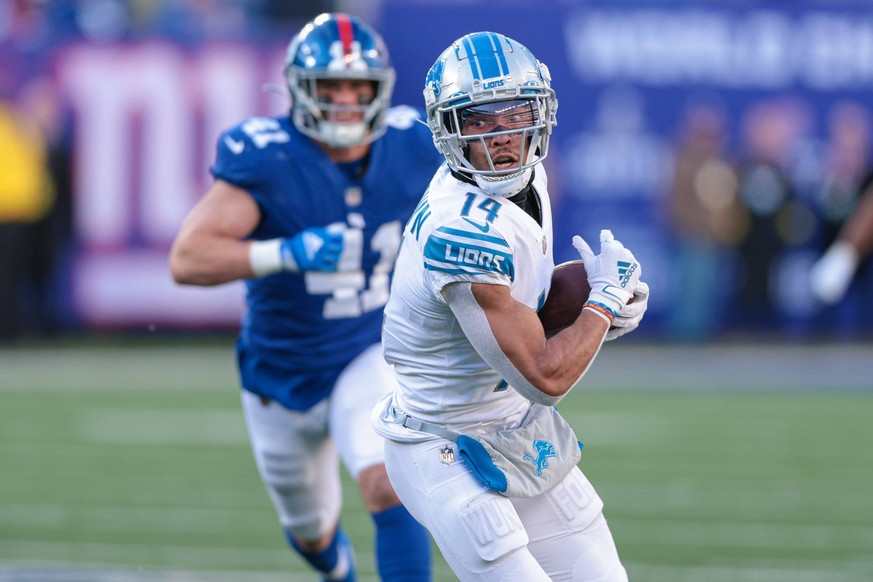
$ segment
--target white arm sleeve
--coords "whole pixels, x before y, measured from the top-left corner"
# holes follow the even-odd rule
[[[548,406],[556,405],[564,396],[551,396],[542,392],[527,380],[502,351],[487,320],[487,316],[472,294],[471,283],[465,282],[446,284],[441,293],[460,325],[468,340],[485,362],[498,373],[520,394],[531,401]]]

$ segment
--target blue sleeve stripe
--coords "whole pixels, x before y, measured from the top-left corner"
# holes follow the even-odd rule
[[[479,269],[472,267],[458,267],[454,265],[436,265],[428,263],[425,263],[425,269],[431,271],[440,272],[453,275],[484,276],[498,274],[509,277],[511,282],[512,277],[499,271],[495,271]]]
[[[502,237],[498,237],[477,233],[470,232],[466,230],[462,230],[446,227],[440,227],[434,232],[456,237],[459,242],[465,239],[470,239],[480,241],[484,243],[492,243],[504,247],[509,248],[508,244]]]
[[[433,265],[431,264],[425,263],[425,269],[432,271],[441,272],[454,275],[467,274],[482,274],[469,271],[471,270],[453,268]]]

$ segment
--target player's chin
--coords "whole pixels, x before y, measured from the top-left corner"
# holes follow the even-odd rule
[[[335,116],[331,121],[338,124],[353,124],[360,123],[364,120],[362,115],[354,114],[356,115],[344,116]]]

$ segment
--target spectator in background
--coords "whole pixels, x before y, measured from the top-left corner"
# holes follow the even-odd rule
[[[743,121],[745,144],[744,160],[739,167],[739,198],[743,207],[745,225],[739,243],[740,264],[736,309],[732,319],[748,329],[763,331],[775,330],[782,322],[777,270],[787,249],[801,244],[813,236],[814,228],[814,216],[798,198],[788,172],[793,143],[808,129],[808,113],[803,106],[790,100],[780,99],[756,104],[751,108]]]
[[[873,175],[870,171],[871,141],[873,137],[873,121],[868,110],[858,103],[844,102],[835,107],[829,119],[829,140],[824,177],[818,200],[823,223],[822,249],[824,253],[814,265],[810,273],[810,286],[817,299],[825,305],[834,305],[842,300],[862,262],[873,246]]]
[[[0,98],[0,339],[8,340],[17,338],[27,331],[43,332],[46,325],[45,306],[51,301],[46,295],[53,264],[52,241],[46,234],[55,200],[55,188],[49,166],[49,145],[38,118],[21,105],[25,102],[20,93],[17,100]]]
[[[54,192],[54,200],[51,212],[38,226],[39,231],[40,248],[36,250],[32,285],[29,289],[28,299],[32,302],[36,329],[43,335],[53,335],[66,325],[64,313],[66,297],[63,292],[66,258],[73,244],[73,189],[71,139],[71,124],[66,105],[54,80],[46,74],[33,79],[21,89],[21,106],[38,125],[44,138],[47,150],[46,165]]]
[[[667,315],[667,330],[673,339],[691,341],[708,338],[717,331],[723,321],[735,274],[735,248],[742,234],[742,210],[737,193],[737,177],[726,155],[726,120],[717,105],[695,104],[689,107],[682,122],[682,131],[669,204],[670,221],[676,246],[676,284],[682,291],[684,301]]]

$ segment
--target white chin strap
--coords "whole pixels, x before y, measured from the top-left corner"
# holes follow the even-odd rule
[[[320,121],[318,128],[318,132],[321,140],[327,144],[334,147],[348,147],[360,144],[364,142],[368,131],[368,125],[362,122],[356,123],[340,123],[325,121]]]
[[[518,172],[504,176],[488,176],[477,174],[473,175],[474,180],[479,187],[486,193],[493,196],[508,198],[520,192],[525,188],[530,181],[532,173],[532,169],[530,167]]]

